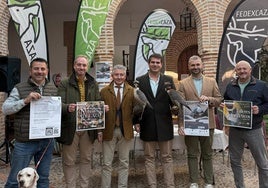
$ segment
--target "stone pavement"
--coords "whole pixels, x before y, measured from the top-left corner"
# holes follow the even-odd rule
[[[214,163],[215,185],[216,188],[234,188],[233,175],[229,163],[228,158],[227,151],[225,151],[224,160],[223,164],[222,152],[216,151],[214,157]],[[143,155],[142,151],[136,151],[130,162],[129,188],[146,188],[146,180],[143,157],[141,156]],[[176,187],[181,188],[185,188],[189,186],[188,169],[186,161],[186,156],[185,152],[181,151],[173,151],[174,160],[175,178],[175,183]],[[249,150],[245,149],[243,164],[246,187],[251,188],[258,187],[258,176],[256,171],[255,164]],[[57,156],[54,156],[51,167],[50,182],[50,188],[64,188],[65,186],[62,170],[61,163],[61,157]],[[100,179],[101,168],[100,163],[99,154],[95,154],[93,157],[92,170],[90,176],[90,187],[94,188],[100,187],[101,177]],[[8,164],[7,166],[2,162],[0,162],[0,187],[3,187],[10,169]],[[159,160],[157,160],[157,168],[158,188],[164,188],[165,186],[163,183],[163,174],[161,168],[161,164]],[[117,174],[114,170],[112,177],[112,188],[117,188]],[[199,185],[203,185],[204,183],[201,174]],[[118,161],[115,157],[114,164],[115,170],[118,162]]]

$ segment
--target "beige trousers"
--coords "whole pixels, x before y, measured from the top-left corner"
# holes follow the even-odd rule
[[[129,159],[129,153],[131,146],[132,141],[130,140],[126,140],[123,136],[119,127],[115,127],[113,135],[113,139],[110,141],[103,141],[103,161],[102,172],[101,187],[104,188],[111,188],[111,182],[112,168],[112,164],[116,147],[118,148],[119,161],[118,168],[118,188],[126,188],[128,184]]]
[[[174,171],[172,155],[172,140],[168,140],[170,141],[156,142],[144,142],[144,151],[145,163],[145,167],[148,183],[148,187],[152,188],[156,188],[157,186],[157,182],[155,164],[155,158],[156,144],[158,144],[160,152],[161,159],[164,177],[164,181],[166,185],[167,188],[173,188],[175,187],[174,180]]]
[[[62,159],[63,171],[65,179],[66,184],[66,188],[75,188],[76,186],[76,162],[78,153],[77,151],[79,150],[80,157],[80,161],[78,162],[79,166],[79,177],[78,184],[80,188],[88,188],[89,186],[89,180],[91,168],[91,163],[92,143],[87,132],[88,131],[80,131],[82,132],[77,132],[75,133],[73,141],[71,145],[63,145],[62,152]]]

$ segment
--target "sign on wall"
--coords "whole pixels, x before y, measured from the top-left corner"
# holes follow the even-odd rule
[[[150,56],[155,53],[162,54],[160,55],[164,56],[170,40],[176,26],[173,18],[166,10],[160,9],[156,9],[147,16],[141,27],[137,40],[135,59],[134,66],[134,79],[148,72],[148,60]]]
[[[36,57],[42,58],[48,61],[48,52],[46,31],[42,8],[40,0],[7,0],[7,5],[13,21],[15,25],[16,30],[19,36],[21,44],[28,62],[29,63]]]
[[[268,7],[267,0],[260,0],[256,1],[252,0],[244,0],[236,7],[229,18],[225,29],[223,34],[219,51],[217,78],[219,87],[222,93],[225,91],[226,86],[229,81],[235,77],[234,68],[236,64],[241,60],[246,60],[251,64],[254,76],[259,78],[259,72],[260,72],[258,63],[258,54],[262,48],[263,45],[268,36]]]

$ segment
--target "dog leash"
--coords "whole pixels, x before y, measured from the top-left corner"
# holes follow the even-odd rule
[[[48,148],[52,141],[52,139],[50,139],[48,144],[42,154],[35,167],[35,169],[37,169],[41,161],[44,156],[44,155],[46,152]]]

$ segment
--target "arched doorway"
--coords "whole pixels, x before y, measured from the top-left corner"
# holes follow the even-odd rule
[[[183,50],[178,59],[177,65],[178,69],[177,71],[178,73],[178,79],[180,80],[184,78],[185,76],[189,74],[188,68],[187,63],[188,65],[188,59],[193,55],[197,55],[198,53],[198,46],[196,45],[192,45],[194,46],[190,46]]]

